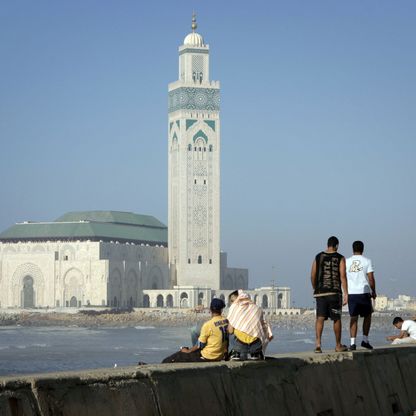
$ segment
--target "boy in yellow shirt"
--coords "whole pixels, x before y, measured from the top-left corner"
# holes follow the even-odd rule
[[[203,324],[198,340],[198,344],[190,348],[184,347],[179,351],[164,359],[161,363],[182,362],[196,362],[219,361],[225,359],[228,349],[228,320],[222,316],[222,311],[226,304],[220,299],[215,298],[210,302],[211,319]]]

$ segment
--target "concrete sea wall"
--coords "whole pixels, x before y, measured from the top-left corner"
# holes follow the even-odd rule
[[[317,354],[292,354],[261,362],[151,365],[127,368],[0,378],[0,416],[81,416],[150,415],[186,416],[191,415],[249,415],[332,416],[345,415],[386,416],[412,415],[416,408],[416,347],[409,346],[343,353]]]

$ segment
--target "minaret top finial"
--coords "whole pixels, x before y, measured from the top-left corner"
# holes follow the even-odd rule
[[[195,32],[196,28],[197,30],[196,16],[195,12],[193,12],[192,19],[192,23],[191,27],[193,32]]]

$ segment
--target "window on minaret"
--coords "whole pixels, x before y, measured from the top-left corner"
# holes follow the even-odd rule
[[[191,259],[189,257],[188,259],[188,264],[192,263],[191,262]]]
[[[194,184],[197,184],[197,179],[194,179]]]
[[[210,145],[209,147],[209,151],[212,152],[213,150],[213,145]]]
[[[200,254],[198,257],[198,264],[202,264],[202,257]]]
[[[192,146],[190,143],[188,146],[188,151],[192,151]]]

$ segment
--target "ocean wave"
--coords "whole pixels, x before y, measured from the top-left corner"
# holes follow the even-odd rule
[[[141,330],[154,329],[156,328],[153,326],[135,326],[135,329]]]
[[[41,348],[49,347],[48,346],[48,344],[40,343],[35,343],[30,346]]]

